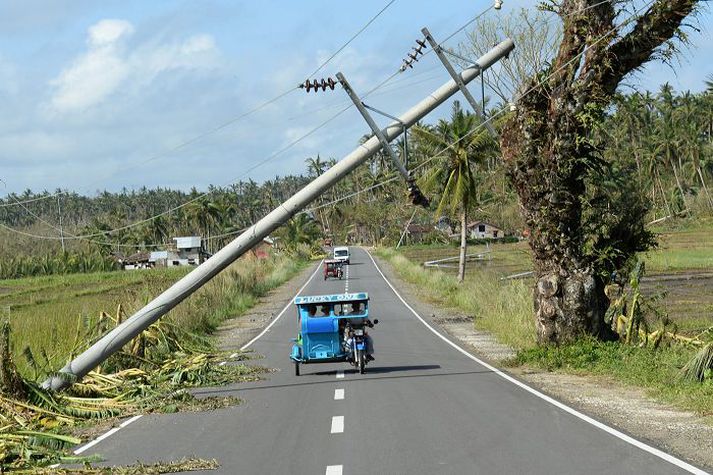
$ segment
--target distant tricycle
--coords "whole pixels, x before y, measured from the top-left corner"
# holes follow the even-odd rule
[[[298,337],[292,340],[294,343],[290,357],[294,361],[295,375],[300,376],[300,365],[307,364],[339,362],[347,362],[354,366],[364,375],[367,363],[372,359],[373,343],[366,329],[371,328],[378,323],[378,319],[369,320],[369,298],[367,293],[348,293],[332,295],[306,296],[296,297],[294,302],[297,307],[298,326],[299,330]]]
[[[325,280],[329,277],[337,278],[341,280],[343,276],[343,263],[340,261],[332,259],[328,259],[324,261],[324,267],[323,271]]]

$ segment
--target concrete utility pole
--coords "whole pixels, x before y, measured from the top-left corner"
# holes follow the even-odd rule
[[[42,387],[57,390],[69,386],[72,380],[81,378],[93,369],[194,292],[281,225],[303,209],[319,196],[377,152],[383,146],[378,137],[373,136],[336,164],[263,218],[210,258],[111,331],[60,370],[66,377],[54,375],[43,382]],[[399,122],[392,123],[381,131],[387,141],[391,141],[457,92],[459,88],[455,81],[450,80],[400,117]],[[476,64],[464,70],[459,76],[465,85],[514,49],[514,43],[508,38],[496,46],[476,61]]]
[[[60,201],[60,197],[58,194],[57,198],[57,202],[58,208],[60,234],[62,251],[65,252],[65,244],[63,231],[62,222],[62,215]]]

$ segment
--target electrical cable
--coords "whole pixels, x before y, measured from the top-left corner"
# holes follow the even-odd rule
[[[119,172],[124,172],[166,156],[184,148],[206,137],[216,133],[237,122],[257,112],[287,95],[292,92],[299,89],[299,87],[294,87],[262,103],[246,112],[223,123],[205,132],[201,133],[186,140],[171,148],[156,154],[136,164],[120,169]],[[379,16],[393,4],[397,0],[391,0],[358,31],[334,53],[317,68],[309,77],[313,76],[323,68],[374,22]],[[22,202],[0,204],[0,207],[6,207],[43,200],[69,193],[69,191],[60,191],[60,192],[40,197],[33,198]],[[95,181],[91,184],[95,184],[117,173],[113,172],[112,174]]]
[[[614,27],[601,36],[591,44],[586,46],[583,50],[550,74],[521,94],[518,100],[531,92],[543,84],[560,71],[578,59],[590,49],[612,33],[625,26],[634,19],[638,13],[653,4],[655,0],[650,0],[648,3],[638,9],[623,23]],[[485,125],[506,112],[507,108],[502,108],[501,110],[487,118],[476,127],[451,144],[412,168],[412,171],[416,171],[437,158],[444,152],[453,147],[471,135],[483,129]],[[370,187],[347,195],[336,199],[332,201],[303,211],[308,212],[317,210],[345,200],[357,195],[377,188],[385,185],[399,178],[395,176]]]
[[[171,213],[209,195],[213,191],[202,194],[182,204],[154,216],[114,229],[97,233],[80,236],[74,236],[65,239],[86,239],[98,236],[104,236],[140,225]],[[634,19],[635,15],[652,4],[656,0],[650,0],[649,2],[635,11],[628,20],[616,26],[601,36],[593,43],[587,46],[574,57],[554,71],[541,81],[523,93],[521,97],[531,92],[562,69],[566,67],[614,31],[625,26]],[[247,170],[246,174],[271,160],[278,155],[284,152],[320,129],[354,105],[350,105],[289,144],[271,155],[266,159]],[[458,140],[424,162],[413,168],[414,171],[424,166],[446,150],[480,129],[492,120],[506,112],[506,108],[501,110],[484,121],[472,131],[462,137]],[[44,239],[61,239],[57,237],[35,235],[20,231],[0,223],[3,228],[24,235]],[[400,70],[390,76],[366,93],[365,97],[382,87],[402,71]],[[455,32],[460,31],[483,14],[480,14]],[[228,183],[232,183],[244,177],[244,174]],[[456,33],[449,35],[448,39],[453,37]]]
[[[343,50],[357,37],[364,31],[387,9],[397,0],[391,0],[375,15],[358,31],[345,43],[317,68],[313,73],[308,76],[308,79],[314,77],[320,70]]]

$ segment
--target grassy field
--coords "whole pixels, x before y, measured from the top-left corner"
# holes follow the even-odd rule
[[[677,325],[680,332],[689,335],[695,335],[713,325],[713,222],[699,222],[682,229],[658,229],[659,248],[642,255],[646,268],[646,275],[641,285],[645,296],[657,299],[660,307]],[[485,253],[486,259],[469,264],[465,281],[480,281],[483,273],[498,278],[532,270],[531,252],[526,242],[510,244],[495,244],[488,246],[468,246],[468,253]],[[453,245],[434,245],[409,246],[399,249],[400,253],[416,264],[458,255],[458,248]],[[456,275],[455,267],[438,269],[448,275]],[[532,279],[527,277],[523,280],[529,285],[533,283]]]
[[[53,369],[62,366],[69,355],[83,344],[81,336],[87,326],[95,323],[102,310],[114,316],[120,303],[128,316],[137,310],[188,272],[189,268],[157,269],[53,276],[6,280],[0,280],[0,315],[12,322],[12,343],[15,354],[19,354],[28,346],[36,356],[46,353]],[[170,312],[169,318],[188,330],[200,334],[209,333],[226,318],[242,313],[253,305],[259,296],[290,278],[304,265],[301,261],[282,257],[261,261],[251,258],[244,258],[232,265],[198,292]],[[20,372],[28,371],[25,358],[17,357]]]
[[[650,274],[673,273],[683,273],[695,271],[713,271],[713,223],[706,221],[694,223],[683,229],[657,229],[659,244],[659,249],[647,253],[645,260]]]
[[[644,388],[654,397],[706,415],[713,415],[713,381],[702,383],[682,381],[678,372],[697,350],[685,345],[661,345],[658,349],[613,343],[604,343],[586,339],[575,344],[558,347],[539,347],[535,344],[532,311],[532,279],[503,281],[501,277],[532,269],[531,260],[527,243],[490,245],[489,259],[468,266],[465,283],[459,287],[455,279],[455,269],[423,268],[422,262],[457,255],[457,248],[452,246],[408,246],[397,251],[381,250],[379,254],[391,262],[401,278],[419,286],[428,300],[473,315],[475,327],[492,332],[500,342],[507,343],[519,351],[515,365],[525,365],[580,374],[595,374],[614,378],[625,384]],[[661,229],[660,248],[644,256],[649,278],[642,283],[642,293],[650,298],[659,295],[654,304],[676,323],[679,333],[695,335],[713,325],[713,278],[699,276],[713,270],[713,224],[704,223],[677,230]],[[652,330],[661,325],[651,312],[648,317]],[[481,246],[470,246],[468,253],[482,252],[485,248]],[[694,273],[698,278],[688,279]]]
[[[425,269],[417,263],[401,254],[389,249],[379,249],[377,255],[388,260],[403,279],[420,287],[424,295],[430,302],[456,309],[474,317],[475,327],[493,332],[499,340],[516,348],[530,348],[535,345],[534,332],[534,324],[531,316],[532,302],[530,284],[521,280],[501,281],[492,269],[471,269],[464,285],[459,285],[453,272],[445,272],[438,270]]]

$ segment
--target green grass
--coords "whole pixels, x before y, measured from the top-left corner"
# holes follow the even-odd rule
[[[695,353],[695,349],[688,346],[679,345],[657,349],[643,348],[616,343],[604,343],[589,339],[584,339],[574,344],[561,346],[537,347],[519,352],[515,364],[533,366],[553,371],[560,371],[583,375],[592,374],[614,378],[626,385],[643,388],[652,397],[688,410],[692,410],[705,415],[713,415],[713,381],[707,380],[704,384],[680,380],[679,371]]]
[[[535,345],[535,331],[532,316],[532,306],[531,287],[524,281],[501,281],[494,272],[486,270],[477,270],[471,269],[467,272],[468,278],[463,285],[459,285],[454,276],[434,269],[425,269],[402,255],[390,249],[379,249],[376,254],[389,261],[401,278],[419,287],[427,299],[433,303],[453,308],[473,316],[476,327],[491,332],[502,342],[517,348],[529,348]]]
[[[518,349],[518,355],[512,365],[523,365],[584,375],[589,374],[614,378],[624,384],[645,389],[650,396],[688,410],[693,410],[706,415],[713,415],[713,380],[702,384],[681,380],[678,376],[680,370],[695,353],[696,349],[685,345],[665,346],[656,349],[584,339],[574,344],[555,347],[541,347],[536,345],[533,315],[531,283],[523,281],[500,282],[497,274],[486,268],[469,267],[465,284],[458,285],[453,274],[421,267],[423,249],[410,248],[403,253],[410,255],[412,260],[392,250],[384,249],[377,253],[389,261],[402,279],[418,286],[424,296],[431,302],[455,308],[474,316],[474,327],[491,331],[499,341]],[[701,317],[676,319],[680,333],[694,334],[712,325],[710,315]],[[702,290],[697,287],[687,288],[694,298]],[[683,242],[679,236],[677,243]],[[683,294],[679,288],[677,295]],[[654,322],[652,329],[658,328]]]
[[[115,315],[119,304],[123,306],[125,313],[130,316],[192,269],[180,267],[176,268],[49,276],[7,280],[0,280],[0,318],[9,318],[12,326],[12,347],[17,356],[28,346],[35,355],[48,354],[52,370],[61,367],[71,353],[84,343],[80,337],[85,326],[96,322],[101,311]],[[188,331],[200,334],[209,334],[226,318],[241,314],[254,305],[259,297],[289,279],[305,265],[303,260],[279,257],[266,260],[244,258],[235,263],[171,311],[168,317]],[[20,356],[17,360],[19,370],[26,375],[29,369],[25,359]]]
[[[713,226],[708,220],[697,223],[691,223],[683,229],[658,229],[659,248],[646,254],[645,260],[649,274],[709,270],[713,270]]]

